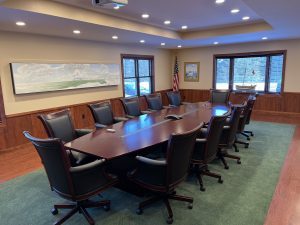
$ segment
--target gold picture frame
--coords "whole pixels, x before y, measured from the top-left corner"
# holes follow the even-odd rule
[[[191,82],[199,82],[199,74],[200,66],[200,62],[185,62],[184,65],[184,81]]]

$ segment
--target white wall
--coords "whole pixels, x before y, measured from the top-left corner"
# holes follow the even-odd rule
[[[10,115],[37,110],[95,101],[104,99],[120,97],[123,96],[122,85],[117,86],[53,92],[24,95],[14,95],[10,70],[9,63],[14,62],[38,62],[45,63],[49,62],[66,63],[121,63],[120,54],[131,54],[154,55],[155,67],[155,90],[157,91],[172,88],[171,81],[172,70],[171,66],[172,62],[171,52],[166,50],[142,47],[140,45],[134,46],[130,46],[69,39],[19,33],[4,32],[0,32],[0,77],[1,81],[6,115]]]
[[[284,91],[287,92],[300,92],[300,40],[288,40],[284,41],[278,41],[266,42],[252,43],[231,45],[203,47],[201,48],[183,49],[172,53],[178,56],[178,60],[180,72],[180,89],[208,89],[212,88],[213,76],[213,56],[216,54],[227,54],[249,52],[267,51],[278,50],[287,50],[287,56],[285,76]],[[200,77],[199,82],[184,82],[183,75],[184,66],[184,62],[200,62]]]

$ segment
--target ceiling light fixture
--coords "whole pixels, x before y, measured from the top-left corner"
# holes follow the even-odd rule
[[[182,46],[180,45],[176,46],[179,48],[182,48]]]
[[[147,19],[151,16],[148,14],[142,14],[142,18]]]
[[[82,32],[79,30],[73,30],[73,33],[76,34],[80,34]]]
[[[161,46],[165,46],[165,43],[161,43]]]
[[[226,1],[224,0],[216,0],[215,3],[218,4],[222,4]]]
[[[246,16],[241,19],[245,21],[250,19],[250,17],[248,16]]]
[[[140,43],[145,43],[145,40],[140,40]]]
[[[22,21],[17,21],[16,24],[18,26],[26,26],[26,23]]]
[[[262,37],[262,40],[267,40],[269,38],[267,37]]]
[[[237,9],[232,9],[231,12],[233,14],[239,13],[240,11],[240,10],[236,8]]]
[[[119,37],[115,35],[111,37],[113,38],[111,39],[117,40],[118,38]]]
[[[189,27],[185,25],[180,28],[184,30],[188,28]]]
[[[215,42],[212,44],[217,45],[219,44],[219,42]]]
[[[167,20],[163,22],[165,23],[163,24],[167,25],[171,24],[171,21],[169,20]]]

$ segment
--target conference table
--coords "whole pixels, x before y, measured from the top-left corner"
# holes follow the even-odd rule
[[[110,160],[111,160],[128,155],[135,155],[142,150],[161,143],[167,142],[172,133],[180,133],[191,130],[202,122],[208,123],[212,116],[221,115],[226,113],[231,109],[228,106],[220,104],[212,104],[208,102],[202,102],[198,103],[190,103],[181,105],[178,107],[171,107],[139,116],[135,118],[109,126],[105,128],[99,129],[65,144],[66,148]],[[176,120],[164,118],[171,114],[179,115],[183,119]]]

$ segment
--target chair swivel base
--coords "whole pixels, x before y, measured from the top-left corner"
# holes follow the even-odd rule
[[[193,208],[193,198],[188,197],[184,196],[176,195],[176,193],[177,192],[173,191],[169,194],[164,194],[155,196],[140,203],[137,210],[136,211],[137,214],[140,215],[143,213],[143,209],[147,206],[158,201],[163,200],[168,212],[168,219],[165,221],[169,224],[172,224],[173,222],[173,212],[169,202],[169,199],[180,201],[188,202],[189,203],[188,208],[191,209]]]
[[[106,211],[110,210],[110,202],[109,200],[105,200],[97,202],[90,201],[88,200],[84,200],[86,201],[82,201],[72,204],[66,204],[54,205],[53,209],[51,211],[52,214],[54,215],[58,214],[58,209],[71,209],[71,211],[70,211],[60,219],[53,224],[54,225],[60,225],[62,224],[77,212],[81,213],[86,219],[90,225],[94,225],[96,223],[87,211],[86,208],[90,208],[103,207]]]
[[[249,146],[249,142],[245,142],[240,140],[236,140],[235,143],[238,144],[243,144],[245,148],[248,148]]]
[[[251,131],[244,130],[243,133],[250,134],[253,138],[254,134],[252,131]]]

